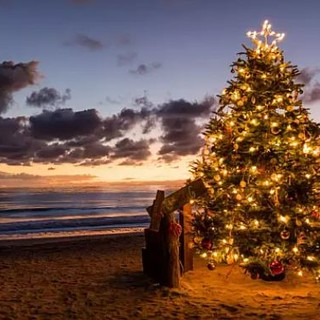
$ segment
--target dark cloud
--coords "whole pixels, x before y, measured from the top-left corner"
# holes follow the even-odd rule
[[[208,118],[213,107],[214,102],[212,98],[208,98],[200,103],[197,102],[191,103],[184,100],[179,100],[171,101],[158,107],[156,113],[160,120],[163,132],[163,135],[161,135],[160,140],[163,144],[159,151],[162,161],[170,162],[181,156],[183,156],[197,153],[203,144],[200,134],[204,126],[196,124],[196,120],[203,118]]]
[[[125,158],[129,161],[129,160],[133,161],[146,160],[151,154],[150,149],[149,151],[150,144],[155,141],[153,140],[144,140],[144,139],[137,141],[127,138],[125,138],[116,143],[115,147],[113,149],[113,153],[111,157],[114,159]]]
[[[129,34],[122,34],[118,36],[116,40],[116,44],[119,46],[128,46],[133,44],[133,39],[131,35]]]
[[[143,107],[139,110],[127,108],[122,109],[120,113],[107,118],[104,120],[102,130],[100,135],[107,141],[109,141],[116,138],[123,137],[124,134],[135,127],[137,125],[141,125],[145,133],[149,132],[148,128],[150,127],[152,119],[152,111],[147,108]]]
[[[106,46],[100,41],[101,40],[95,39],[84,34],[77,34],[71,41],[65,42],[65,45],[78,45],[82,47],[86,48],[92,51],[96,51],[101,50]]]
[[[135,99],[136,109],[124,108],[118,114],[105,118],[101,118],[95,109],[80,111],[75,111],[65,108],[52,111],[46,110],[39,114],[31,117],[4,118],[0,117],[0,162],[12,165],[29,165],[33,163],[54,164],[67,163],[86,166],[93,166],[111,163],[115,161],[121,165],[140,165],[151,156],[150,146],[154,143],[154,139],[141,139],[136,141],[128,137],[136,128],[142,129],[142,133],[145,134],[156,128],[162,130],[157,141],[162,143],[159,153],[160,159],[166,162],[170,162],[186,155],[196,154],[203,143],[199,135],[205,118],[209,118],[213,103],[213,99],[207,99],[202,102],[188,102],[184,100],[175,100],[156,106],[145,97]],[[115,140],[115,144],[108,145],[110,140]]]
[[[56,89],[52,88],[45,87],[37,91],[32,92],[30,96],[26,98],[26,105],[42,108],[46,106],[57,106],[63,104],[68,100],[71,98],[71,93],[70,89],[66,89],[64,93],[60,94]]]
[[[320,83],[316,82],[312,87],[307,89],[303,95],[303,102],[310,103],[312,103],[320,100]]]
[[[136,69],[132,70],[129,71],[129,73],[136,75],[145,75],[150,73],[162,67],[162,64],[157,62],[155,62],[151,64],[140,64]]]
[[[6,112],[13,100],[12,94],[16,91],[20,90],[28,86],[36,83],[41,77],[37,69],[38,63],[37,61],[33,61],[26,63],[21,63],[15,64],[11,61],[7,61],[0,64],[0,114]]]
[[[129,52],[122,54],[118,54],[117,57],[117,65],[119,66],[123,66],[128,65],[134,62],[134,61],[137,57],[137,53],[135,52]]]
[[[314,68],[306,67],[308,68],[303,68],[300,73],[297,77],[297,79],[300,83],[301,82],[307,86],[309,85],[316,75],[320,73],[320,68]]]
[[[71,139],[81,136],[90,135],[100,128],[102,121],[95,109],[91,109],[82,111],[75,112],[71,109],[58,109],[54,111],[48,111],[44,110],[40,115],[30,117],[30,127],[33,137],[49,141],[56,139],[64,140]]]
[[[0,159],[1,163],[5,163],[11,165],[28,165],[33,158],[36,151],[46,146],[46,144],[40,141],[38,141],[32,138],[28,129],[28,125],[27,118],[23,117],[11,118],[4,118],[0,117]]]

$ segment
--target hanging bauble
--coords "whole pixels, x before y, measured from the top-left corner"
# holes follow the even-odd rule
[[[302,245],[306,244],[307,240],[307,237],[304,232],[300,232],[300,233],[297,238],[297,243],[298,245]]]
[[[281,131],[282,130],[278,127],[271,127],[271,133],[275,135],[279,134]]]
[[[296,219],[295,222],[296,226],[298,226],[298,227],[302,226],[302,221],[300,219]]]
[[[204,249],[208,250],[212,249],[213,245],[212,240],[207,238],[204,238],[201,242],[201,247]]]
[[[236,195],[236,200],[240,201],[241,199],[242,201],[242,196],[239,194]]]
[[[199,236],[195,236],[193,239],[194,243],[196,244],[200,244],[203,239],[203,237]]]
[[[320,212],[319,212],[315,210],[313,212],[312,210],[311,216],[318,219],[320,218]]]
[[[208,266],[207,264],[207,268],[211,271],[215,269],[216,267],[216,266],[213,261],[209,261]]]
[[[271,262],[269,266],[271,272],[273,276],[279,275],[284,273],[285,269],[283,265],[280,261],[274,260],[276,261]]]
[[[215,175],[214,178],[215,181],[219,182],[221,179],[222,178],[218,175]]]
[[[294,110],[294,106],[290,105],[286,107],[286,110],[290,112]]]
[[[242,100],[238,100],[237,102],[237,106],[241,107],[244,106],[244,102]]]
[[[273,158],[270,160],[270,164],[275,165],[277,164],[278,160],[276,158]]]
[[[240,183],[240,187],[243,188],[247,187],[246,186],[246,183],[243,179]]]
[[[283,232],[282,230],[280,234],[281,238],[281,239],[286,240],[288,240],[290,237],[290,232],[287,230],[283,230]]]

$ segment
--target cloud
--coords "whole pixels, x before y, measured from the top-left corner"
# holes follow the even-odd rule
[[[152,116],[152,110],[147,108],[143,107],[139,110],[136,110],[128,108],[123,108],[120,113],[106,118],[103,122],[102,129],[100,135],[102,137],[107,141],[109,141],[116,138],[123,137],[124,134],[133,128],[137,125],[141,125],[143,129],[143,132],[147,133],[150,123]]]
[[[305,91],[303,95],[303,102],[310,103],[312,103],[320,100],[320,83],[318,82],[316,82],[313,86]]]
[[[96,39],[95,39],[84,34],[77,34],[71,41],[65,42],[65,45],[77,45],[88,49],[92,51],[97,51],[102,50],[105,46],[100,40]]]
[[[136,75],[145,75],[150,73],[162,67],[162,64],[158,62],[153,62],[155,63],[147,64],[140,64],[136,69],[132,70],[129,71],[129,73]]]
[[[125,138],[116,143],[116,144],[113,150],[113,154],[110,156],[114,159],[125,158],[132,161],[145,160],[151,155],[151,153],[149,149],[150,145],[155,140],[148,140],[142,139],[138,141],[132,141],[134,140],[127,138]]]
[[[91,109],[75,112],[71,109],[58,109],[54,111],[49,111],[45,110],[39,115],[30,117],[30,130],[34,138],[50,141],[56,139],[63,140],[72,139],[80,136],[84,136],[92,134],[100,128],[102,121],[95,109]]]
[[[118,54],[117,57],[117,65],[120,66],[130,65],[137,57],[137,53],[135,52],[129,52],[122,54]]]
[[[76,111],[69,108],[57,109],[53,111],[44,109],[40,114],[29,117],[5,118],[0,117],[0,162],[12,165],[31,165],[32,163],[57,164],[67,163],[76,165],[95,166],[115,162],[121,165],[139,165],[151,156],[150,146],[156,141],[162,143],[158,155],[162,161],[171,162],[183,156],[197,153],[203,142],[199,134],[203,127],[204,119],[209,118],[214,102],[209,98],[199,102],[189,102],[182,99],[170,101],[164,104],[156,105],[149,101],[146,96],[135,100],[136,109],[124,108],[118,113],[103,119],[95,109]],[[149,133],[153,130],[159,136],[152,139],[139,137],[140,140],[134,140],[129,136],[135,128],[140,128],[143,135]]]
[[[16,91],[20,90],[36,83],[41,77],[37,69],[38,65],[38,61],[33,61],[26,63],[21,63],[15,64],[11,61],[5,61],[0,64],[0,114],[6,112],[13,100],[12,94]]]
[[[306,67],[308,68],[303,68],[300,73],[297,77],[297,79],[300,83],[301,82],[307,86],[309,85],[316,75],[320,73],[320,68],[314,68]]]
[[[133,39],[131,35],[129,34],[120,34],[116,39],[116,44],[119,46],[128,46],[133,44]]]
[[[0,162],[12,165],[28,165],[32,160],[34,152],[46,146],[44,142],[33,139],[28,129],[28,125],[27,118],[23,117],[11,118],[4,118],[0,117]]]
[[[32,92],[30,96],[26,98],[26,105],[42,108],[46,106],[55,106],[63,104],[68,100],[71,98],[71,93],[70,89],[66,89],[64,93],[60,94],[56,89],[52,88],[45,87],[37,91]]]
[[[160,137],[160,140],[163,144],[159,151],[160,158],[166,162],[170,162],[178,158],[178,157],[197,153],[203,144],[203,142],[199,135],[204,127],[197,124],[195,120],[203,118],[209,118],[210,113],[212,110],[214,103],[213,98],[208,98],[200,103],[196,102],[192,103],[182,100],[184,99],[171,101],[158,107],[156,112],[157,116],[160,120],[163,133]]]

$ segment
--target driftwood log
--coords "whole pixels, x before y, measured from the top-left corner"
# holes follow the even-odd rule
[[[201,179],[199,179],[182,188],[166,197],[163,191],[158,190],[153,205],[147,208],[147,212],[149,213],[151,220],[149,228],[145,229],[145,235],[146,247],[142,249],[142,256],[144,273],[150,276],[162,285],[169,287],[176,288],[180,287],[180,278],[182,273],[193,269],[193,250],[189,248],[189,244],[192,238],[191,231],[192,207],[189,202],[207,191]],[[181,212],[177,216],[177,210]]]

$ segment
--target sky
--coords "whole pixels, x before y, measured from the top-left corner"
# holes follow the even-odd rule
[[[301,69],[306,87],[304,105],[310,109],[311,118],[320,123],[320,33],[320,2],[316,0],[271,0],[267,1],[247,0],[107,0],[0,0],[0,186],[6,186],[6,181],[50,181],[69,181],[83,182],[104,181],[185,180],[190,177],[190,164],[197,159],[203,143],[200,133],[216,105],[216,97],[232,77],[230,66],[242,49],[241,44],[251,45],[246,33],[250,30],[260,31],[263,21],[268,19],[276,32],[283,32],[287,35],[279,46],[284,50],[285,58]]]

